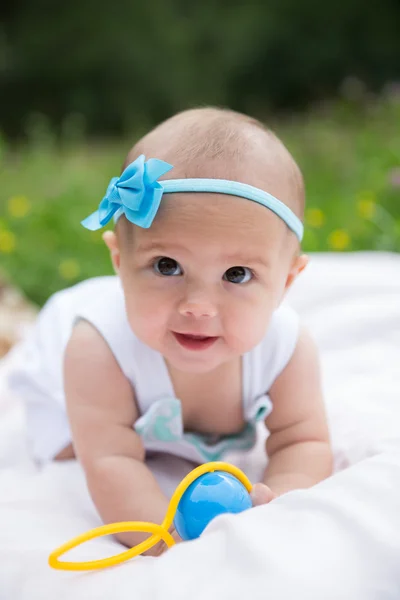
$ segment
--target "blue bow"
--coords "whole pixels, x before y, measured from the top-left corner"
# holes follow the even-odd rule
[[[105,195],[96,211],[81,222],[84,227],[92,231],[98,230],[109,222],[116,212],[124,214],[129,221],[143,228],[149,228],[152,223],[160,204],[163,193],[163,187],[157,182],[158,178],[172,169],[172,165],[158,159],[151,158],[146,163],[144,154],[140,156],[125,169],[119,178],[115,177],[111,179]]]

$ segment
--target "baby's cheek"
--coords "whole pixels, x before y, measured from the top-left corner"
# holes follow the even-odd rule
[[[135,293],[131,299],[127,299],[127,311],[129,322],[133,331],[140,339],[146,343],[150,343],[153,338],[158,336],[158,333],[162,327],[165,320],[165,312],[163,304],[160,298],[155,294],[145,294]]]
[[[268,319],[266,314],[262,311],[257,312],[255,311],[250,315],[249,315],[246,323],[245,323],[243,328],[245,336],[245,341],[247,346],[249,350],[255,346],[260,343],[264,336],[267,327]]]
[[[260,308],[254,306],[249,310],[244,309],[231,313],[230,317],[226,325],[225,330],[229,332],[230,345],[236,352],[241,354],[249,351],[261,341],[265,333],[269,319],[268,311],[265,311],[262,307]]]
[[[256,300],[246,313],[245,322],[246,339],[251,348],[257,345],[264,337],[274,309],[274,302],[272,297],[266,293],[260,294]]]

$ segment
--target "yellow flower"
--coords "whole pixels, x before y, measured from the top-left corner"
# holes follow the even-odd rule
[[[4,229],[0,231],[0,252],[6,254],[12,253],[15,249],[16,245],[16,239],[14,233],[10,231]]]
[[[369,220],[374,217],[374,216],[376,212],[376,202],[370,199],[360,199],[357,204],[358,215],[359,214],[362,218]]]
[[[77,261],[73,259],[67,259],[60,262],[58,270],[60,274],[63,279],[68,280],[73,280],[77,278],[80,273],[80,267]]]
[[[328,243],[331,248],[335,250],[343,250],[349,246],[350,242],[350,236],[347,231],[339,229],[331,232],[328,237]]]
[[[321,209],[315,208],[311,208],[306,211],[306,223],[311,227],[315,228],[319,228],[323,226],[325,222],[326,218],[325,215]]]
[[[29,213],[30,209],[30,203],[26,196],[20,195],[16,196],[9,197],[8,204],[8,211],[11,216],[15,218],[23,218]]]

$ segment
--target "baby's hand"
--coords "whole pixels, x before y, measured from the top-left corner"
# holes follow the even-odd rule
[[[278,496],[268,487],[268,486],[262,483],[256,483],[253,487],[250,495],[252,500],[253,506],[257,506],[269,503],[271,501]]]

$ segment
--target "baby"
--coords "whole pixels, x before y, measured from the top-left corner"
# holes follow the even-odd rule
[[[138,520],[162,523],[168,503],[146,463],[146,456],[156,452],[174,454],[195,463],[223,459],[227,450],[247,450],[255,444],[256,422],[264,420],[269,433],[266,444],[268,463],[263,480],[253,488],[253,505],[265,503],[290,490],[310,487],[331,474],[332,458],[322,396],[317,352],[314,343],[291,309],[281,304],[290,285],[307,265],[308,258],[299,250],[303,230],[304,192],[302,176],[292,157],[276,136],[252,118],[227,110],[204,108],[182,112],[158,126],[133,146],[125,161],[120,178],[113,178],[98,210],[82,223],[89,229],[98,229],[115,217],[115,231],[107,231],[103,236],[118,276],[90,280],[53,296],[43,310],[27,347],[26,368],[13,376],[12,384],[26,398],[28,425],[36,458],[42,461],[77,457],[84,470],[91,496],[104,522]],[[128,533],[118,536],[128,547],[143,539],[143,534]],[[151,553],[159,554],[164,548],[161,542]]]

